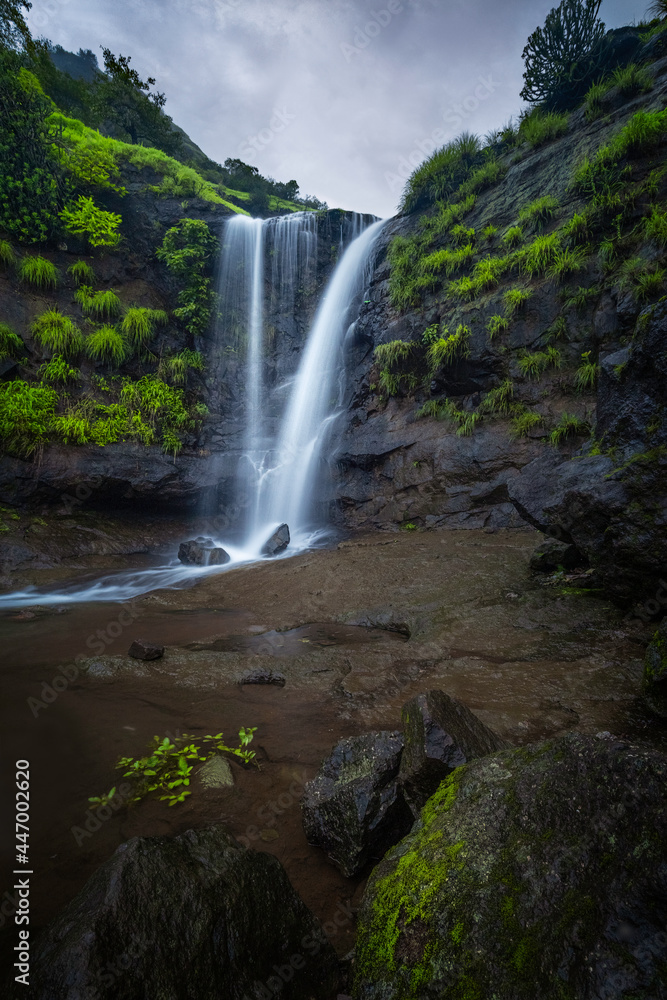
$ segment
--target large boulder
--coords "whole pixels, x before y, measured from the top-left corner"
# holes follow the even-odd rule
[[[223,565],[230,561],[230,556],[223,548],[216,546],[211,538],[200,536],[195,539],[184,542],[179,545],[178,558],[182,563],[189,565],[209,566],[214,565]]]
[[[651,711],[662,718],[667,719],[667,619],[663,619],[646,651],[642,683],[642,693],[647,704]]]
[[[530,558],[530,569],[534,572],[552,572],[561,567],[566,570],[572,569],[582,564],[582,557],[574,545],[555,538],[546,538],[537,545]]]
[[[261,553],[272,557],[282,553],[288,546],[290,542],[290,532],[287,524],[283,523],[273,532],[261,549]]]
[[[397,783],[403,740],[399,731],[384,731],[341,740],[323,764],[316,778],[306,784],[302,804],[303,827],[309,842],[322,848],[345,876],[350,877],[362,871],[370,860],[379,858],[409,830],[412,820]]]
[[[472,760],[505,748],[507,744],[475,716],[463,703],[439,690],[430,690],[414,698],[405,704],[402,711],[402,722],[404,729],[404,745],[398,780],[405,800],[415,816],[445,778],[456,768]]]
[[[318,923],[294,891],[281,864],[272,856],[243,848],[219,827],[186,832],[178,837],[135,838],[121,845],[42,935],[31,958],[30,995],[35,1000],[144,1000],[240,1000],[278,994],[285,1000],[327,999],[337,983],[337,958]]]
[[[431,798],[408,836],[387,854],[371,875],[360,911],[356,958],[355,1000],[418,998],[540,1000],[629,1000],[630,996],[663,1000],[667,995],[664,971],[667,961],[667,757],[613,740],[570,734],[553,741],[483,757],[454,772]]]

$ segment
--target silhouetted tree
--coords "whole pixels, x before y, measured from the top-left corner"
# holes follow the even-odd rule
[[[569,98],[577,99],[596,73],[597,65],[602,56],[600,44],[605,32],[605,26],[598,16],[602,0],[562,0],[561,4],[550,11],[542,28],[538,27],[530,36],[523,52],[525,66],[524,79],[525,83],[520,96],[528,102],[556,106],[568,103]]]

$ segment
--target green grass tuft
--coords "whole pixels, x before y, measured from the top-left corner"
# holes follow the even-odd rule
[[[77,286],[86,285],[91,287],[95,280],[96,276],[92,267],[83,260],[78,260],[68,267],[68,273],[73,279]]]
[[[87,355],[94,360],[107,362],[116,366],[121,365],[130,352],[124,337],[116,328],[110,325],[105,325],[89,334],[86,340],[85,347]]]
[[[434,372],[441,366],[451,365],[456,359],[470,356],[470,349],[469,345],[470,329],[461,323],[454,334],[447,334],[447,330],[443,331],[447,335],[440,338],[431,345],[427,352],[427,360],[430,372]]]
[[[585,268],[588,258],[588,254],[584,248],[559,248],[556,252],[552,262],[547,269],[548,276],[559,282],[564,280],[573,274]]]
[[[556,348],[550,347],[545,351],[533,352],[533,353],[526,351],[520,356],[517,363],[520,371],[524,377],[533,378],[539,378],[548,367],[552,366],[557,368],[561,367],[562,361],[561,352]]]
[[[167,379],[176,384],[185,384],[188,369],[202,372],[205,368],[205,361],[203,356],[200,352],[191,350],[187,348],[176,354],[161,360],[159,367],[158,375]]]
[[[0,440],[7,452],[23,457],[27,457],[39,451],[48,440],[49,434],[58,397],[56,392],[49,387],[29,384],[22,380],[15,380],[0,384]]]
[[[509,327],[509,319],[500,315],[494,315],[488,320],[486,329],[489,335],[489,339],[492,340],[501,332],[505,330]]]
[[[535,226],[539,229],[543,228],[548,222],[552,220],[559,208],[559,202],[553,195],[545,195],[524,206],[519,213],[519,220]]]
[[[16,334],[7,323],[0,322],[0,361],[4,361],[10,358],[15,359],[21,356],[24,347],[23,342]]]
[[[497,387],[489,391],[479,407],[479,412],[493,414],[506,415],[510,413],[512,405],[512,401],[514,393],[514,385],[511,379],[506,379]]]
[[[567,113],[545,112],[535,108],[523,121],[519,129],[519,138],[526,140],[534,149],[560,137],[566,133],[568,126],[568,117]]]
[[[645,218],[643,222],[644,236],[664,249],[667,245],[667,212],[660,211],[658,207],[654,205],[651,208],[651,215]]]
[[[504,293],[503,297],[503,301],[505,308],[505,315],[508,320],[514,316],[516,312],[523,308],[532,295],[532,291],[529,289],[511,288]]]
[[[517,225],[511,227],[506,231],[501,240],[502,243],[511,248],[515,248],[523,242],[524,236],[523,228]]]
[[[481,147],[479,138],[469,133],[464,133],[456,139],[436,151],[423,162],[413,173],[407,183],[402,198],[400,208],[402,212],[410,213],[421,207],[431,205],[440,200],[450,197],[471,174],[477,163]]]
[[[407,359],[412,349],[413,344],[400,340],[395,340],[385,344],[379,345],[374,349],[374,359],[379,365],[391,367]]]
[[[536,275],[545,274],[554,264],[561,249],[561,237],[557,231],[548,235],[537,236],[530,244],[516,252],[515,259],[522,271],[532,277]]]
[[[484,239],[488,242],[490,242],[498,232],[498,227],[492,224],[488,224],[482,231],[482,235]]]
[[[94,292],[88,285],[81,285],[75,293],[75,299],[80,305],[85,315],[90,316],[98,320],[112,319],[118,316],[122,310],[122,304],[116,293],[110,290]]]
[[[82,349],[83,341],[81,333],[72,320],[55,309],[50,309],[36,319],[32,327],[32,333],[37,341],[55,353],[67,356],[78,353]]]
[[[491,257],[489,256],[479,261],[473,268],[472,277],[477,290],[486,290],[497,286],[501,278],[509,268],[511,263],[509,257]]]
[[[142,348],[151,340],[154,335],[157,326],[164,326],[168,321],[168,314],[162,310],[157,310],[144,307],[131,307],[124,316],[121,329],[124,335],[135,348]]]
[[[533,411],[525,410],[516,416],[511,420],[510,435],[513,438],[520,438],[527,437],[530,431],[543,423],[543,416]]]
[[[35,256],[27,255],[22,260],[19,267],[19,276],[21,281],[40,289],[56,289],[59,277],[59,273],[54,264],[39,255]]]
[[[581,392],[594,388],[597,382],[599,370],[599,365],[590,359],[591,351],[582,353],[582,362],[576,371],[574,380],[575,388]]]
[[[576,416],[568,413],[563,413],[559,422],[550,433],[549,440],[550,444],[555,447],[559,445],[569,437],[588,434],[590,430],[589,425]]]
[[[6,240],[0,238],[0,265],[7,267],[16,265],[17,259],[15,253],[10,243]]]
[[[81,377],[81,373],[79,369],[71,366],[62,355],[55,355],[52,359],[41,366],[39,370],[39,376],[44,381],[64,384],[70,381],[78,381]]]
[[[613,73],[611,79],[611,85],[618,87],[621,94],[626,97],[636,96],[651,90],[653,86],[653,79],[651,75],[645,67],[632,63],[624,67],[617,68]]]

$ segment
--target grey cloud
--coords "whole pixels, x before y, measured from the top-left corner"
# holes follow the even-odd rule
[[[280,180],[297,179],[303,191],[327,200],[331,205],[388,216],[396,210],[403,174],[435,144],[451,138],[464,129],[484,134],[519,110],[523,67],[520,55],[529,33],[544,21],[552,0],[471,0],[167,0],[35,0],[29,19],[34,31],[70,49],[109,47],[130,56],[140,73],[155,75],[168,98],[167,111],[215,161],[238,155]],[[601,13],[610,28],[642,17],[648,0],[606,0]]]

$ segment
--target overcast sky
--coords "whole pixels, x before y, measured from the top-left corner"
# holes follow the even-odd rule
[[[34,0],[28,21],[35,37],[46,37],[68,49],[91,48],[101,60],[100,45],[132,57],[132,65],[144,76],[156,76],[159,89],[167,93],[166,111],[214,161],[237,156],[280,181],[296,178],[302,190],[338,207],[390,217],[395,211],[405,177],[430,149],[466,129],[483,135],[519,111],[523,68],[521,53],[528,36],[544,19],[556,0],[232,0]],[[604,0],[600,14],[609,28],[642,19],[650,0]]]

